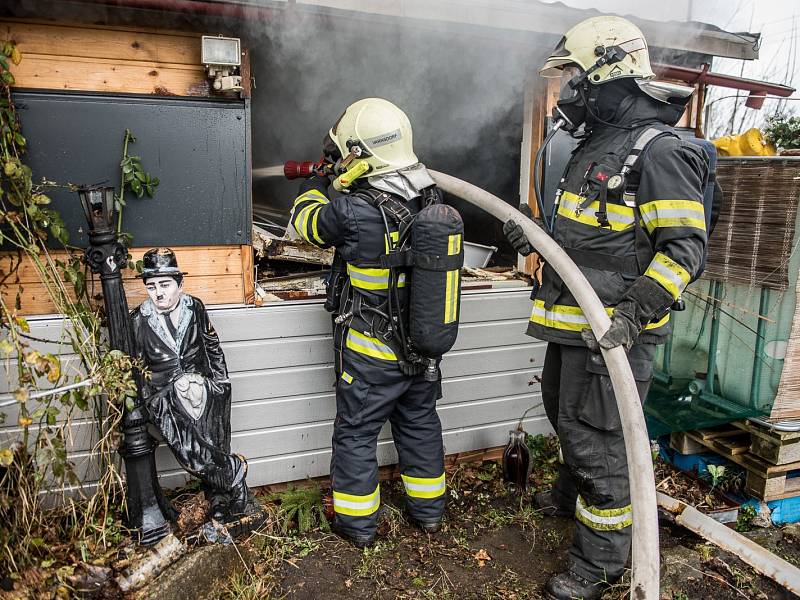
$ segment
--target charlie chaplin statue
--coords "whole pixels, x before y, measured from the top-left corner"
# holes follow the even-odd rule
[[[220,522],[231,522],[260,513],[261,509],[246,484],[247,464],[243,456],[230,453],[230,426],[231,386],[219,341],[202,301],[182,291],[184,273],[180,271],[174,252],[168,248],[154,248],[144,254],[141,278],[150,297],[131,313],[137,355],[151,372],[151,377],[144,382],[142,392],[151,420],[182,467],[201,480],[204,492],[210,504],[210,516]]]

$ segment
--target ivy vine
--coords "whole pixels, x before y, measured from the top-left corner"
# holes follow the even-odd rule
[[[118,426],[124,403],[137,393],[131,373],[135,361],[118,351],[111,351],[103,333],[101,309],[89,298],[86,270],[81,261],[82,249],[70,245],[64,222],[46,194],[53,182],[35,183],[31,169],[24,162],[27,145],[11,91],[15,82],[12,70],[23,58],[14,41],[0,42],[0,241],[4,248],[0,281],[0,356],[3,360],[11,398],[0,401],[0,424],[13,417],[16,427],[4,430],[0,445],[0,562],[0,572],[17,579],[31,565],[57,565],[66,559],[55,550],[71,540],[92,548],[83,559],[103,550],[111,543],[108,524],[118,524],[124,497],[119,466],[115,451],[119,442]],[[100,480],[92,491],[67,497],[53,508],[43,505],[43,490],[79,483],[69,451],[67,432],[77,417],[91,417],[97,431],[90,461]],[[56,312],[64,316],[61,340],[41,340],[31,335],[30,325],[23,315],[24,287],[10,283],[20,268],[31,268]],[[128,162],[138,187],[128,178],[125,182],[135,192],[150,193],[159,182],[152,178],[141,181],[133,156]],[[61,344],[65,354],[75,354],[78,363],[66,368],[59,356],[34,348],[43,342]],[[53,254],[52,246],[60,246],[59,256]]]

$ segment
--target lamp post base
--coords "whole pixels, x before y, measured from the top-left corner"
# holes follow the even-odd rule
[[[157,479],[154,454],[156,444],[146,430],[146,426],[142,424],[125,430],[124,446],[120,451],[125,463],[127,487],[126,494],[127,504],[128,526],[137,532],[139,543],[146,546],[153,545],[171,533],[172,528],[168,519],[177,519],[177,512],[165,497]]]

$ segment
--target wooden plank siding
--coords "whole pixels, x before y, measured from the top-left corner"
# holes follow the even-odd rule
[[[222,339],[233,387],[232,426],[233,450],[247,455],[251,466],[249,481],[255,486],[327,475],[330,457],[330,443],[335,407],[330,318],[318,301],[275,303],[267,306],[211,309],[211,318]],[[509,291],[473,291],[464,294],[459,337],[455,348],[443,358],[443,395],[438,407],[443,426],[447,454],[505,445],[509,432],[526,409],[540,401],[540,390],[534,376],[540,374],[544,359],[545,343],[524,335],[530,311],[529,289]],[[90,458],[93,436],[91,415],[78,415],[66,439],[77,472],[90,486],[93,476]],[[186,479],[167,449],[161,446],[156,453],[163,484],[172,488]],[[32,335],[54,340],[59,338],[60,323],[52,318],[32,319]],[[381,465],[397,462],[388,425],[381,434],[378,453]],[[524,424],[527,431],[534,434],[551,431],[541,407],[530,412]],[[14,415],[10,413],[0,435],[16,432]]]
[[[17,43],[22,56],[21,64],[10,66],[18,88],[146,94],[174,96],[211,96],[211,90],[201,59],[201,35],[193,33],[81,24],[77,25],[3,18],[0,22],[0,35]]]
[[[180,268],[187,273],[184,280],[185,292],[201,297],[207,305],[251,303],[254,293],[252,258],[252,247],[245,245],[230,246],[190,246],[174,248]],[[0,288],[4,301],[12,303],[18,291],[22,288],[21,301],[22,315],[45,315],[56,311],[34,265],[25,257],[17,267],[17,255],[5,252],[0,254],[0,272],[6,274],[14,270]],[[124,270],[123,275],[129,305],[132,309],[147,297],[142,281],[137,279],[134,271]],[[133,262],[140,260],[148,248],[135,248],[130,250]],[[92,293],[101,293],[99,278],[93,277],[90,283]],[[52,252],[55,259],[65,259],[66,252]]]

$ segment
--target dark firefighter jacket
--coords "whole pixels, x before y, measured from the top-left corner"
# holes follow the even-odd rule
[[[612,120],[619,125],[634,126],[633,130],[620,129],[598,123],[572,154],[561,188],[562,192],[557,210],[554,237],[577,264],[611,315],[614,307],[637,278],[642,275],[652,278],[677,299],[700,267],[707,240],[702,200],[703,184],[707,175],[707,160],[703,151],[694,145],[671,136],[663,136],[652,142],[636,169],[639,173],[635,197],[629,180],[626,194],[607,192],[607,226],[601,226],[597,216],[603,182],[619,171],[636,139],[650,126],[664,124],[657,120],[658,111],[652,100],[641,95],[624,99]],[[570,345],[584,345],[579,333],[590,326],[575,299],[551,266],[545,265],[540,288],[535,297],[527,334],[540,339]],[[638,340],[643,343],[660,343],[669,331],[668,313],[646,325]]]
[[[338,327],[334,337],[338,371],[344,370],[341,361],[342,351],[345,347],[358,364],[347,366],[363,379],[370,380],[376,373],[375,368],[382,372],[381,378],[394,375],[402,377],[397,364],[399,349],[396,344],[380,338],[388,322],[370,309],[374,307],[385,314],[389,287],[390,270],[380,266],[380,256],[388,253],[398,239],[398,226],[391,218],[387,220],[390,233],[388,237],[380,211],[369,203],[357,189],[349,194],[329,198],[327,194],[329,179],[320,177],[312,177],[301,184],[300,192],[295,201],[291,224],[303,239],[322,248],[335,246],[336,252],[332,277],[336,278],[337,264],[341,267],[350,289],[344,295],[358,299],[361,309],[352,310],[355,314]],[[410,268],[395,268],[402,325],[408,328],[407,289],[411,275]],[[421,196],[405,202],[399,195],[393,197],[401,202],[415,215],[422,207]],[[351,313],[352,305],[348,308],[342,307],[335,312]],[[330,281],[329,292],[337,287],[335,281]]]

